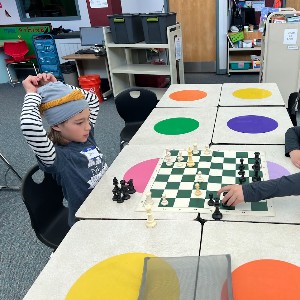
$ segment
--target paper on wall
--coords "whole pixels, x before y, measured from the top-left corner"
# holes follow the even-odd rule
[[[108,7],[108,3],[107,0],[90,0],[90,7],[93,8],[101,8]]]
[[[297,37],[298,29],[285,29],[284,32],[284,39],[283,44],[292,45],[298,44],[297,43]]]

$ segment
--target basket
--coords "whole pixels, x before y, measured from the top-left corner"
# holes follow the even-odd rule
[[[235,43],[244,39],[244,32],[242,31],[236,33],[232,33],[229,35],[232,42]]]

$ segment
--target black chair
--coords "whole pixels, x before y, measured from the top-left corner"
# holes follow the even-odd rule
[[[115,97],[115,102],[118,113],[125,122],[125,126],[122,130],[120,134],[120,151],[128,143],[152,111],[156,106],[158,102],[156,94],[153,92],[144,88],[131,88],[122,92]]]
[[[45,173],[39,169],[38,165],[36,165],[27,173],[23,180],[22,187],[22,197],[30,216],[32,228],[33,228],[38,239],[46,245],[54,249],[58,247],[60,243],[68,232],[70,228],[68,224],[68,208],[63,205],[64,196],[63,195],[62,189],[57,183],[50,173]]]
[[[300,92],[294,92],[289,95],[288,103],[288,107],[287,110],[291,120],[294,126],[297,126],[297,118],[296,116],[297,112],[300,108],[299,104],[300,100]]]

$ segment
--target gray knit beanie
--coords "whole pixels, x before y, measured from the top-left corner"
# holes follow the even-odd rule
[[[37,93],[41,95],[42,99],[41,103],[40,110],[49,125],[52,126],[59,124],[69,119],[89,106],[84,97],[84,95],[81,91],[77,90],[73,90],[68,86],[58,81],[49,83],[37,89]]]

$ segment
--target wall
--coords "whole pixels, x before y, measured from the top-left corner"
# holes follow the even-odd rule
[[[164,4],[164,0],[152,0],[148,1],[142,0],[122,0],[121,3],[122,7],[122,11],[125,13],[129,12],[132,13],[146,13],[158,11],[162,11]]]

